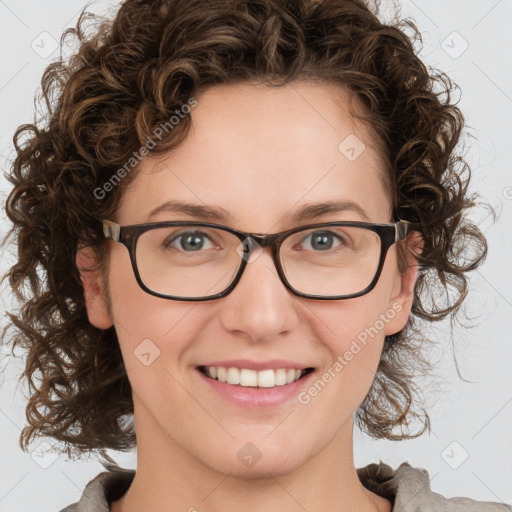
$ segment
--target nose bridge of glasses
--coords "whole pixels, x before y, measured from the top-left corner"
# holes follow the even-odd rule
[[[277,245],[282,237],[281,233],[264,234],[266,233],[243,233],[245,236],[242,241],[240,251],[237,251],[241,257],[241,265],[254,262],[256,259],[260,259],[263,251],[268,248],[273,263],[279,274],[279,257],[277,249]]]
[[[281,235],[277,233],[268,234],[260,233],[247,233],[245,238],[243,244],[249,243],[248,250],[244,252],[250,251],[251,253],[255,250],[261,247],[262,249],[269,248],[273,257],[274,252],[281,237]]]
[[[240,264],[247,270],[247,264],[260,260],[260,266],[262,263],[263,252],[265,248],[269,249],[269,255],[272,261],[272,262],[267,261],[262,264],[275,274],[280,275],[280,265],[277,247],[282,235],[278,233],[269,234],[255,233],[244,233],[245,237],[243,239],[241,249],[239,253],[241,257]],[[274,264],[275,270],[270,265]],[[261,280],[261,277],[256,278]],[[282,283],[286,286],[286,283]]]

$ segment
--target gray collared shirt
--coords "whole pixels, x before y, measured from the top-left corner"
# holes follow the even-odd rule
[[[362,468],[357,469],[358,476],[363,485],[372,492],[388,499],[393,503],[393,512],[512,512],[512,505],[503,503],[478,501],[465,497],[446,498],[439,494],[432,491],[430,487],[430,478],[428,472],[424,469],[413,467],[406,462],[402,463],[396,470],[381,461],[379,464],[370,464]],[[101,473],[88,483],[79,501],[65,508],[60,512],[109,512],[109,504],[123,496],[128,489],[135,475],[135,471],[109,471]]]

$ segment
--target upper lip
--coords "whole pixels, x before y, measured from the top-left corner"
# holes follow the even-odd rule
[[[233,367],[243,369],[249,369],[257,371],[268,369],[279,369],[283,368],[304,370],[305,369],[313,367],[310,365],[305,365],[300,363],[287,360],[275,359],[264,361],[253,361],[246,359],[240,359],[236,360],[229,360],[209,362],[198,366],[213,367]]]

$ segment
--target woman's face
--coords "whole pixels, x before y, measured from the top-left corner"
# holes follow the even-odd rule
[[[139,451],[152,448],[155,456],[181,453],[216,471],[238,475],[285,474],[330,448],[341,448],[351,441],[353,415],[371,387],[386,336],[404,327],[410,310],[414,270],[401,277],[398,272],[396,246],[391,246],[378,284],[369,294],[349,300],[318,301],[300,298],[288,291],[280,280],[268,249],[249,262],[239,283],[229,295],[217,300],[196,302],[166,300],[147,294],[137,285],[126,247],[110,241],[109,289],[113,312],[111,319],[101,306],[102,297],[87,300],[90,322],[101,327],[114,323],[133,392]],[[367,220],[354,210],[331,212],[299,223],[290,221],[292,214],[302,206],[331,201],[350,201],[360,206],[371,222],[391,223],[391,204],[381,180],[385,165],[374,148],[376,137],[347,113],[348,97],[343,89],[318,84],[294,83],[279,88],[245,85],[215,86],[196,98],[199,104],[191,110],[192,127],[185,142],[158,162],[146,160],[124,196],[116,220],[122,225],[175,220],[207,220],[167,210],[148,218],[150,211],[171,200],[221,208],[231,215],[222,223],[242,231],[257,233],[277,232],[316,222]],[[288,385],[250,390],[251,397],[244,394],[249,388],[213,382],[198,370],[199,365],[216,366],[239,360],[239,368],[315,368],[293,386],[293,392],[285,391]],[[257,392],[271,401],[278,398],[276,404],[258,400]]]

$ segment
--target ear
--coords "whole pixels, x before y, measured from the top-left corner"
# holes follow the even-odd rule
[[[95,265],[97,261],[96,254],[92,247],[83,247],[77,251],[76,260],[76,264],[80,272],[84,293],[89,322],[96,327],[102,329],[107,329],[113,325],[112,319],[108,311],[106,298],[104,295],[101,284],[101,274],[99,270],[86,270]]]
[[[402,330],[408,321],[414,297],[414,289],[418,274],[418,265],[415,255],[421,254],[423,246],[423,240],[420,233],[416,231],[412,231],[408,236],[405,254],[407,261],[407,266],[403,274],[397,275],[395,281],[388,306],[388,311],[393,311],[395,314],[386,325],[385,331],[385,335],[392,335]]]

